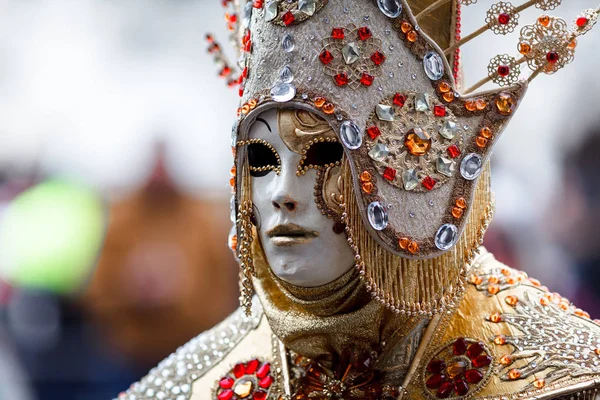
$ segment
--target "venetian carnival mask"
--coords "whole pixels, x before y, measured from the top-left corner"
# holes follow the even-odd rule
[[[459,47],[487,30],[501,36],[516,30],[522,9],[534,6],[546,13],[560,4],[560,0],[534,0],[516,6],[506,1],[493,4],[487,12],[484,27],[460,40],[460,26],[447,20],[452,13],[443,8],[468,6],[476,1],[365,0],[347,1],[338,0],[242,1],[233,2],[234,13],[228,16],[228,23],[238,41],[240,78],[229,82],[240,85],[241,104],[233,133],[235,156],[232,209],[235,231],[231,243],[239,258],[244,277],[242,281],[243,296],[250,298],[254,272],[252,244],[259,238],[273,271],[291,281],[297,271],[300,284],[315,285],[342,274],[347,260],[356,266],[372,295],[393,311],[411,314],[440,312],[451,306],[464,287],[467,265],[482,239],[492,214],[488,162],[492,149],[520,103],[529,82],[541,73],[553,74],[572,61],[577,38],[591,29],[597,21],[599,9],[583,11],[570,28],[564,20],[544,14],[521,29],[516,56],[500,54],[490,60],[486,77],[470,88],[462,88],[459,79]],[[221,75],[230,77],[234,70],[223,58],[219,45],[210,39],[212,52],[223,67]],[[328,267],[335,264],[335,270],[311,276],[300,274],[311,265]],[[287,218],[302,207],[311,208],[302,218]],[[491,81],[501,87],[478,93],[478,88]],[[275,241],[278,225],[290,222],[302,229],[283,228]],[[316,153],[325,163],[310,165]],[[317,209],[330,220],[316,218]],[[302,123],[319,127],[304,130]],[[332,227],[345,232],[337,236]],[[306,204],[309,192],[314,198]]]

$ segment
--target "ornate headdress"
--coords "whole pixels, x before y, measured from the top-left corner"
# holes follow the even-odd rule
[[[232,86],[239,84],[241,103],[233,130],[233,146],[248,139],[249,127],[260,113],[271,108],[292,108],[314,112],[328,122],[345,148],[341,217],[351,247],[355,253],[356,265],[373,295],[395,312],[413,314],[440,312],[453,305],[462,291],[468,264],[481,241],[492,212],[487,162],[492,149],[521,101],[528,83],[540,73],[552,74],[572,61],[577,39],[596,24],[600,8],[583,11],[570,27],[563,19],[543,14],[531,24],[522,26],[517,47],[519,58],[504,53],[491,59],[486,77],[469,89],[460,88],[459,47],[488,30],[500,35],[510,33],[520,24],[520,12],[534,6],[545,12],[558,6],[561,0],[529,0],[518,6],[502,0],[490,6],[482,28],[460,39],[460,10],[477,0],[353,0],[242,0],[230,3],[234,10],[226,18],[241,57],[239,78],[211,37],[210,50]],[[242,267],[243,296],[248,307],[253,270],[250,244],[255,234],[251,222],[252,208],[245,148],[237,147],[232,182],[235,193],[232,207],[238,233],[231,238]],[[501,87],[480,93],[472,92],[491,81]],[[525,68],[531,72],[522,80]]]

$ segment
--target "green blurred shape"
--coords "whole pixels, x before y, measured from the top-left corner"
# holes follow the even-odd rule
[[[42,183],[24,192],[14,199],[0,218],[0,276],[14,286],[52,291],[61,294],[68,294],[80,290],[90,277],[101,248],[105,231],[105,208],[101,199],[92,190],[62,181],[51,180]]]

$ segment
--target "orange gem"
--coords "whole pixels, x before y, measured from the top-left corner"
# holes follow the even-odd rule
[[[506,303],[513,307],[517,305],[519,300],[518,301],[518,297],[513,295],[510,295],[505,298]]]
[[[251,110],[255,108],[257,104],[257,100],[255,99],[250,99],[248,102],[248,104]]]
[[[540,287],[541,285],[540,281],[534,278],[529,278],[529,282],[533,285],[537,287]]]
[[[514,278],[512,277],[507,277],[506,282],[506,283],[510,285],[514,285],[516,282]]]
[[[544,297],[540,298],[540,304],[544,306],[546,306],[550,304],[550,302],[547,297]]]
[[[518,48],[519,52],[524,55],[528,55],[531,51],[532,50],[531,46],[527,43],[521,42],[523,43],[519,43]]]
[[[488,139],[492,137],[492,132],[490,128],[486,126],[482,128],[480,132],[481,136],[485,137],[483,138],[488,138]]]
[[[231,177],[229,182],[231,187],[233,188],[235,185],[235,177]]]
[[[498,95],[495,100],[495,104],[500,114],[506,116],[511,114],[516,106],[516,102],[512,95],[508,93],[504,92]]]
[[[499,283],[499,278],[496,276],[491,276],[488,278],[488,282],[492,284],[496,284]]]
[[[363,171],[360,176],[360,179],[362,182],[366,182],[371,181],[372,177],[370,173],[367,171]]]
[[[250,110],[250,108],[248,104],[244,104],[241,109],[241,113],[243,114],[247,114]]]
[[[458,219],[462,217],[464,210],[458,207],[453,207],[452,212],[453,217]]]
[[[577,44],[577,40],[575,39],[574,39],[568,44],[567,48],[571,50],[574,50],[576,48]]]
[[[476,106],[477,110],[481,111],[485,109],[487,106],[487,102],[483,99],[477,99],[476,102]]]
[[[446,82],[442,82],[439,84],[439,88],[440,92],[445,93],[449,92],[451,89],[450,85]]]
[[[363,191],[368,194],[369,194],[373,191],[374,187],[373,183],[369,181],[367,182],[363,182],[361,186]]]
[[[600,355],[600,348],[596,348],[594,351],[599,357]]]
[[[408,32],[412,29],[412,25],[408,22],[407,21],[403,21],[401,25],[401,28],[402,32],[406,34]]]
[[[502,318],[500,314],[498,313],[494,313],[489,316],[489,319],[491,322],[498,323],[502,321]]]
[[[502,356],[499,361],[502,365],[510,365],[513,361],[513,360],[511,356],[507,354]]]
[[[559,309],[560,307],[563,311],[567,311],[569,308],[570,304],[567,302],[562,302],[562,300],[559,304]]]
[[[404,237],[400,239],[399,240],[399,245],[401,249],[406,250],[410,244],[410,240],[408,238]]]
[[[514,380],[518,379],[521,377],[521,373],[520,371],[516,369],[513,369],[509,371],[508,375],[509,379]]]
[[[454,96],[453,92],[449,91],[451,92],[444,93],[442,97],[447,102],[452,102],[454,98]]]
[[[236,167],[234,166],[232,166],[231,170],[230,168],[230,173],[232,176],[236,176]]]
[[[473,273],[470,277],[470,282],[473,284],[478,285],[482,283],[483,281],[483,279],[481,277],[474,274]]]
[[[477,109],[476,102],[473,100],[467,100],[465,103],[465,108],[469,111],[474,111]]]
[[[238,241],[237,235],[232,235],[231,239],[230,237],[229,245],[231,249],[231,250],[236,251],[237,247]]]
[[[538,22],[545,27],[548,27],[550,22],[550,17],[547,15],[543,15],[538,18]]]
[[[404,144],[408,151],[413,155],[417,156],[421,156],[427,153],[430,149],[432,140],[429,134],[423,130],[419,128],[415,128],[408,131]]]
[[[540,389],[544,387],[545,385],[545,380],[540,378],[541,379],[536,379],[533,383],[534,387],[537,387],[535,388]]]
[[[490,285],[488,288],[488,292],[493,295],[496,295],[500,290],[500,288],[496,285]]]
[[[466,208],[467,204],[467,203],[464,197],[461,197],[457,199],[455,203],[457,207],[464,209]]]
[[[331,103],[326,103],[322,108],[325,113],[328,114],[333,114],[335,110],[335,108],[333,104]]]
[[[494,343],[498,345],[504,345],[506,342],[506,336],[502,334],[498,335],[494,338]]]
[[[481,148],[483,148],[487,146],[488,141],[489,140],[484,137],[480,136],[479,135],[476,139],[476,145]]]
[[[315,97],[314,103],[317,108],[322,108],[326,101],[326,99],[321,97],[317,97],[316,99]]]
[[[511,271],[507,268],[503,268],[502,267],[501,272],[504,276],[509,276],[511,275]]]
[[[419,252],[419,248],[418,244],[414,241],[412,241],[408,246],[408,251],[413,254],[415,254]]]
[[[585,318],[590,319],[590,314],[580,309],[576,309],[574,312],[575,315]]]
[[[416,31],[412,30],[406,35],[408,41],[410,42],[414,42],[416,41],[418,36]]]

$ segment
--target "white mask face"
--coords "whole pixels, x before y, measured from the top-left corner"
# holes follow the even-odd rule
[[[320,137],[335,137],[331,129],[322,125],[315,130],[313,115],[305,113],[304,118],[310,120],[307,131],[298,128],[296,114],[290,110],[271,110],[261,114],[251,128],[249,138],[262,141],[248,146],[250,167],[258,167],[272,165],[279,168],[279,174],[274,170],[259,172],[251,172],[252,198],[257,214],[259,236],[268,262],[274,274],[288,283],[303,287],[317,287],[334,281],[352,268],[354,264],[353,254],[348,244],[344,233],[335,233],[333,229],[335,222],[321,213],[315,201],[315,185],[318,171],[310,169],[298,177],[297,172],[302,157],[298,152],[312,139]],[[324,152],[329,158],[333,152],[341,158],[341,146],[336,142]]]

